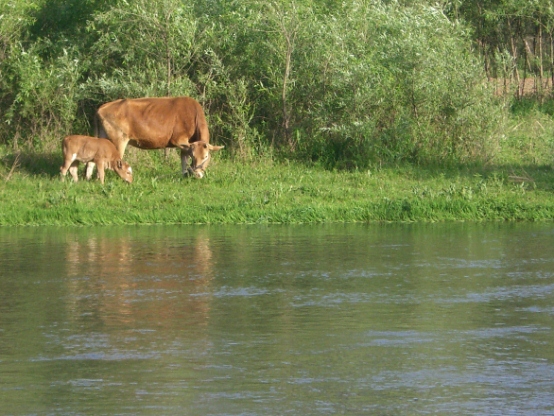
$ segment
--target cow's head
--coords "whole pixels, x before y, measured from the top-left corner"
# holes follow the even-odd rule
[[[124,180],[129,183],[133,183],[133,174],[131,166],[127,163],[121,160],[117,160],[115,168],[116,173]]]
[[[191,166],[188,168],[189,172],[197,178],[202,178],[207,167],[208,167],[210,160],[210,151],[218,151],[225,146],[214,146],[204,141],[199,141],[193,143],[181,145],[182,150],[186,156],[191,158]]]

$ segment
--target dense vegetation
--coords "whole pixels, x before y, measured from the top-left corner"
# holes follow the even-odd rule
[[[512,61],[507,61],[513,39],[527,41],[525,16],[537,16],[535,26],[542,28],[537,60],[527,55],[530,67],[543,74],[553,69],[543,63],[552,59],[544,41],[552,38],[552,11],[540,3],[519,1],[476,2],[472,1],[384,1],[356,0],[349,2],[301,0],[200,1],[164,0],[0,0],[0,141],[17,149],[22,146],[43,150],[67,133],[90,131],[90,119],[97,105],[120,97],[190,95],[202,102],[209,116],[215,140],[226,144],[241,157],[271,152],[335,167],[364,168],[376,163],[391,162],[465,161],[492,157],[499,139],[502,112],[484,75],[507,76],[520,58],[516,47]],[[516,25],[518,30],[506,35],[506,28]]]
[[[71,133],[92,133],[91,122],[95,109],[104,102],[124,97],[189,95],[199,100],[206,110],[214,143],[226,145],[226,152],[218,153],[219,167],[230,177],[217,183],[215,171],[208,179],[221,199],[212,202],[227,211],[270,198],[263,196],[282,181],[279,201],[286,204],[272,217],[284,219],[292,206],[298,221],[304,221],[295,206],[328,206],[330,214],[315,215],[316,220],[412,219],[517,218],[524,217],[549,218],[552,184],[549,179],[554,133],[552,85],[554,78],[554,9],[550,0],[354,0],[347,2],[320,0],[190,0],[0,0],[0,177],[4,177],[1,197],[44,195],[31,204],[38,213],[43,205],[60,218],[73,218],[51,208],[68,203],[67,212],[95,207],[94,199],[83,201],[68,184],[50,183],[57,175],[60,138]],[[133,188],[122,188],[121,198],[153,193],[167,177],[169,187],[179,179],[163,169],[175,163],[175,154],[130,151],[127,157],[141,177]],[[231,193],[249,192],[233,170],[239,160],[251,167],[262,190],[240,197]],[[345,214],[343,198],[309,190],[325,183],[351,188],[354,211]],[[303,178],[298,166],[288,163],[299,163],[321,180],[307,187],[277,176],[278,166]],[[4,224],[33,223],[32,216],[22,221],[18,207],[4,201]],[[381,215],[379,206],[422,207],[419,215]],[[437,201],[460,197],[473,206],[457,210]],[[526,197],[526,207],[520,212],[515,199],[534,189],[535,198]],[[385,182],[392,200],[374,200]],[[494,199],[515,202],[509,209],[492,208]],[[254,223],[269,216],[255,213],[240,220]],[[201,214],[182,217],[181,222],[203,222]],[[357,191],[351,180],[376,191],[370,194]],[[123,185],[110,177],[104,193]],[[417,183],[412,182],[412,167],[422,169]],[[190,192],[205,185],[184,183]],[[466,179],[466,183],[444,180],[445,176]],[[354,176],[341,182],[345,171]],[[158,222],[149,217],[135,222]],[[478,194],[487,208],[479,208]],[[163,190],[177,196],[183,191]],[[433,180],[422,186],[422,177]],[[92,223],[104,222],[96,216]]]

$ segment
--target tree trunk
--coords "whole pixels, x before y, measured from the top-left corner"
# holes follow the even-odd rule
[[[290,150],[294,150],[293,147],[294,147],[292,142],[290,128],[290,114],[288,110],[287,93],[287,87],[290,75],[292,52],[292,47],[290,37],[286,36],[287,47],[285,61],[285,71],[283,79],[282,93],[283,117],[283,126],[285,138],[285,142],[290,146]]]
[[[526,65],[524,66],[523,87],[523,93],[526,85],[526,81],[528,77],[528,70],[533,77],[534,81],[534,89],[536,94],[536,85],[535,74],[533,70],[532,62],[531,61],[534,57],[533,51],[527,40],[523,34],[522,39],[524,46],[525,57]]]
[[[539,20],[539,29],[538,40],[538,44],[539,54],[538,52],[539,60],[539,72],[540,88],[542,94],[543,84],[544,73],[543,62],[543,44],[542,23],[540,19]]]
[[[550,32],[550,59],[551,79],[551,87],[553,91],[554,89],[554,32]]]
[[[513,68],[514,66],[513,74],[515,78],[516,84],[517,85],[516,98],[520,99],[522,94],[521,93],[521,81],[519,71],[517,65],[517,57],[518,59],[517,52],[518,54],[517,47],[514,37],[512,35],[511,39],[512,57],[514,64]]]

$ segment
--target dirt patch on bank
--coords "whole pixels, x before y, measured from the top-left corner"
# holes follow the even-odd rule
[[[537,95],[551,94],[553,90],[553,82],[552,78],[544,78],[542,79],[529,77],[519,81],[519,83],[514,79],[493,78],[488,80],[495,86],[495,94],[500,96],[505,95],[516,95],[520,96]]]

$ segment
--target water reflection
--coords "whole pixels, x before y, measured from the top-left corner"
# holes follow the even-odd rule
[[[207,230],[199,230],[191,236],[186,236],[181,240],[174,234],[169,238],[159,233],[155,229],[139,242],[131,232],[115,237],[108,232],[70,238],[66,245],[66,272],[68,279],[68,306],[70,315],[74,320],[97,318],[109,326],[120,325],[131,325],[135,322],[156,326],[170,326],[193,315],[195,325],[206,325],[209,318],[211,295],[210,287],[213,277],[213,255]]]
[[[253,414],[552,414],[554,410],[554,336],[552,320],[554,308],[554,257],[551,253],[554,231],[547,225],[382,225],[384,226],[339,225],[311,227],[117,227],[86,229],[0,229],[0,403],[5,414]]]

